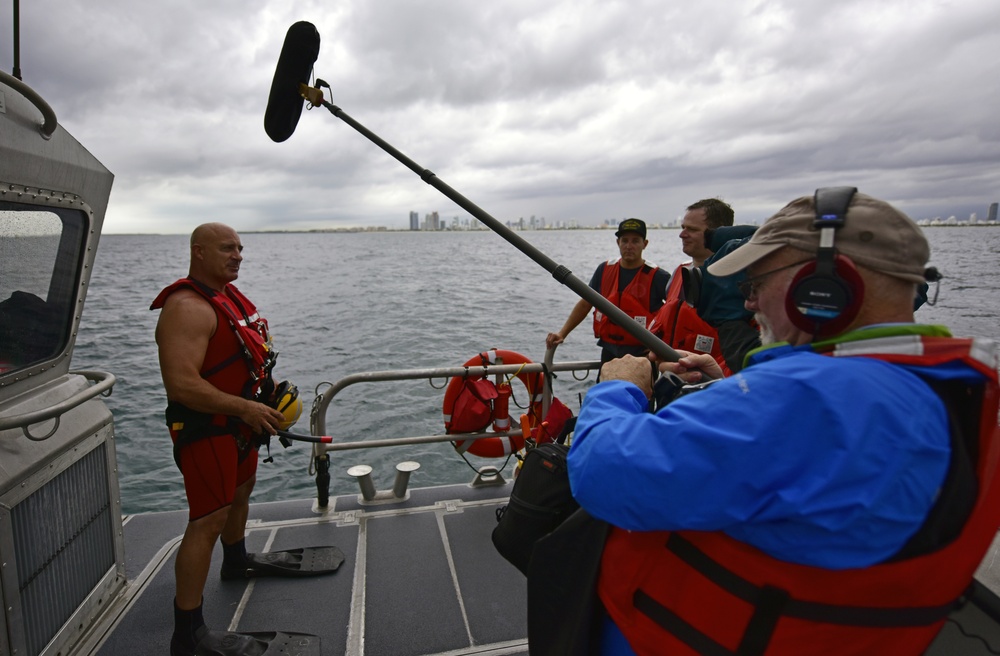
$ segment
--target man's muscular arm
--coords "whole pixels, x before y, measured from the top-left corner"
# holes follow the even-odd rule
[[[264,432],[273,435],[284,418],[280,412],[261,403],[223,392],[200,376],[200,372],[211,337],[218,328],[215,311],[208,302],[193,291],[179,290],[169,296],[161,312],[156,329],[156,335],[162,379],[169,399],[196,411],[237,417],[257,432]]]

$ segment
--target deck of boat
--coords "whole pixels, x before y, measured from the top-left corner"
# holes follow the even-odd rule
[[[325,656],[492,655],[527,654],[526,579],[497,553],[490,540],[497,508],[508,502],[511,483],[498,486],[451,485],[411,490],[404,501],[364,503],[359,495],[336,496],[322,513],[308,500],[251,504],[246,541],[250,551],[271,551],[306,546],[335,545],[345,553],[346,560],[335,574],[305,578],[262,578],[249,581],[221,581],[221,549],[216,548],[205,594],[204,618],[211,628],[238,631],[292,631],[320,635]],[[112,656],[168,654],[172,628],[173,560],[187,520],[185,511],[132,515],[124,520],[127,588],[73,653]],[[996,597],[990,594],[992,608],[969,604],[954,613],[926,654],[930,656],[987,656],[1000,653],[1000,606]],[[997,589],[1000,540],[996,541],[977,575],[985,585]]]
[[[498,554],[490,541],[497,508],[507,502],[509,484],[490,487],[455,485],[411,490],[407,500],[387,505],[360,504],[358,496],[338,496],[324,513],[317,513],[309,500],[252,504],[247,532],[248,551],[269,551],[308,546],[335,545],[345,553],[345,563],[332,575],[296,579],[264,578],[247,581],[220,581],[221,549],[216,548],[205,594],[204,615],[210,628],[240,631],[293,631],[321,635],[324,654],[416,655],[421,654],[526,654],[525,578]],[[125,547],[128,588],[118,607],[88,640],[101,656],[168,654],[172,627],[173,561],[186,521],[185,511],[129,516],[125,524]]]

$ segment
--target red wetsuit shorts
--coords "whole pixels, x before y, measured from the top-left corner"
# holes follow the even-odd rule
[[[195,521],[233,503],[235,490],[255,475],[258,463],[258,452],[254,448],[241,459],[236,441],[232,435],[222,434],[203,438],[180,447],[178,455],[180,469],[182,473],[189,507],[189,521]],[[176,442],[176,434],[171,430],[171,436]]]

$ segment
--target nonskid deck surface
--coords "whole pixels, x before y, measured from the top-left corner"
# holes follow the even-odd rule
[[[292,631],[321,635],[324,654],[405,656],[427,654],[526,654],[525,578],[496,552],[490,538],[497,508],[507,502],[510,486],[478,488],[460,485],[411,490],[408,501],[387,505],[362,505],[354,495],[333,499],[326,513],[315,513],[309,500],[251,505],[246,542],[249,551],[268,551],[333,544],[342,550],[347,558],[335,574],[305,578],[264,578],[247,581],[221,581],[221,547],[215,550],[205,594],[204,616],[210,628],[240,631]],[[186,522],[185,512],[131,516],[126,523],[126,568],[130,586],[122,603],[127,605],[95,654],[107,656],[168,653],[173,621],[173,560]]]
[[[211,628],[241,631],[291,631],[317,634],[322,637],[323,655],[391,656],[491,654],[527,654],[526,581],[520,573],[498,555],[490,540],[497,508],[507,502],[510,486],[477,488],[458,485],[412,490],[407,501],[386,505],[361,505],[356,495],[337,497],[325,513],[314,512],[311,500],[252,504],[247,538],[250,551],[272,551],[306,546],[337,545],[347,558],[335,574],[311,578],[266,578],[249,581],[220,581],[221,549],[216,548],[205,593],[205,618]],[[173,562],[187,520],[184,511],[131,516],[126,521],[126,573],[130,584],[122,600],[80,653],[106,656],[167,655],[172,628]],[[926,653],[930,656],[986,656],[1000,653],[1000,622],[970,603],[955,613]],[[999,537],[976,577],[996,589],[996,563],[1000,562]]]

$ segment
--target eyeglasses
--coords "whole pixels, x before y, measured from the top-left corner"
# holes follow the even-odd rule
[[[812,258],[798,261],[746,279],[738,285],[739,290],[748,302],[757,298],[763,281],[768,277],[778,272],[810,262]]]

